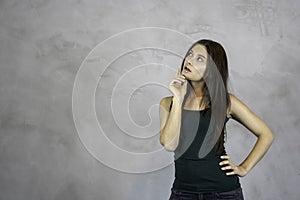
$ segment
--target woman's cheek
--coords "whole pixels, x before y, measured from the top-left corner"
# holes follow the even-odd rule
[[[202,77],[205,71],[205,68],[203,67],[199,67],[201,68],[197,68],[196,72],[198,73],[196,73],[197,75],[198,76]]]

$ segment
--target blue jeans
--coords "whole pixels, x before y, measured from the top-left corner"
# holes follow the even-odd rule
[[[244,200],[242,189],[241,187],[238,188],[230,191],[222,192],[217,192],[197,193],[193,193],[180,191],[173,189],[170,197],[169,200]]]

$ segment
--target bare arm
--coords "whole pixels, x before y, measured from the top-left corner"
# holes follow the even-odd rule
[[[261,119],[254,113],[240,100],[236,97],[230,93],[231,106],[230,113],[231,117],[243,125],[254,134],[257,138],[256,143],[251,151],[244,161],[238,166],[233,165],[229,160],[222,161],[220,164],[229,164],[229,167],[223,167],[222,170],[227,169],[233,169],[233,171],[228,173],[227,175],[237,174],[241,176],[245,175],[261,160],[268,150],[274,139],[274,135],[270,129],[262,119]],[[226,156],[222,158],[230,158]]]
[[[181,125],[181,121],[182,105],[175,97],[166,97],[161,100],[160,105],[160,112],[159,110],[160,118],[160,143],[164,146],[167,151],[174,151],[178,145],[180,132]],[[172,107],[169,113],[170,104],[173,99]]]
[[[167,151],[175,151],[178,145],[181,125],[182,102],[186,93],[187,87],[187,82],[185,78],[181,73],[179,68],[178,68],[174,77],[170,82],[169,86],[174,95],[170,97],[163,98],[160,102],[160,107],[159,111],[160,117],[160,143],[164,146]],[[173,101],[171,110],[169,111],[171,101]]]

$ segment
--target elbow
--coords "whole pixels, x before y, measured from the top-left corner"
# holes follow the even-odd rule
[[[169,152],[174,152],[176,148],[176,147],[168,145],[164,146],[165,150]]]
[[[275,138],[274,139],[274,135],[270,129],[268,136],[267,134],[268,138],[268,141],[269,139],[270,143],[274,143],[273,142]]]
[[[177,147],[169,146],[171,145],[166,145],[165,144],[164,149],[169,152],[174,152],[176,148]]]
[[[269,132],[267,133],[269,134],[264,134],[263,137],[265,141],[266,141],[271,145],[273,142],[275,138],[273,133],[271,131]]]
[[[168,142],[166,142],[164,138],[161,136],[160,137],[160,143],[164,148],[166,151],[170,152],[174,152],[177,146],[178,145],[173,145]]]

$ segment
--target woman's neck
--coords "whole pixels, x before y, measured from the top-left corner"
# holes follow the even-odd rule
[[[203,91],[205,83],[204,83],[203,79],[199,81],[192,81],[191,83],[193,90],[192,94],[190,95],[194,95],[191,97],[198,98],[202,98],[203,94]]]
[[[193,81],[191,82],[192,88],[192,92],[191,90],[187,98],[185,105],[186,108],[193,109],[200,109],[200,106],[203,107],[200,104],[202,100],[203,97],[204,81],[199,81],[195,82]]]

